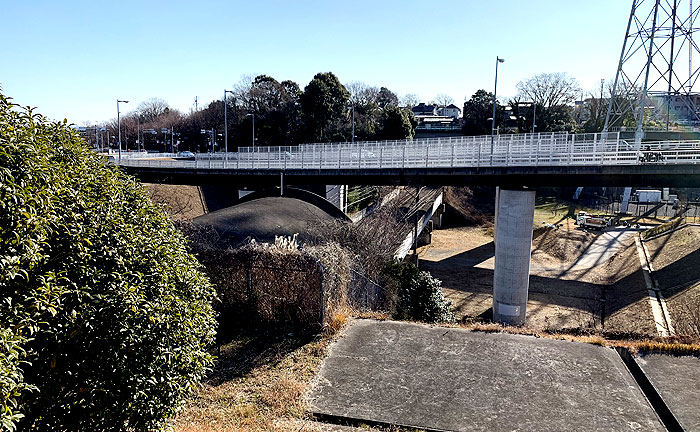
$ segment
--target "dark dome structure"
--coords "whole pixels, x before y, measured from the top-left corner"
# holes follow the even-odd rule
[[[297,233],[299,240],[308,241],[317,238],[317,226],[335,221],[350,221],[342,212],[320,196],[301,190],[285,189],[286,196],[265,196],[271,194],[266,192],[256,192],[242,202],[234,206],[226,208],[195,218],[192,222],[197,225],[208,225],[213,227],[219,234],[224,241],[235,247],[251,239],[261,242],[273,242],[276,236],[291,236]],[[279,189],[275,193],[279,195]]]

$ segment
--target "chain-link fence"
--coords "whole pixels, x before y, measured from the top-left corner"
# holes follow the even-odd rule
[[[221,245],[215,232],[189,224],[181,227],[191,242],[191,246],[217,291],[218,299],[215,306],[218,313],[221,331],[248,326],[262,326],[321,328],[329,322],[336,310],[347,306],[347,289],[350,278],[350,258],[344,250],[333,244],[301,248],[295,239],[278,239],[275,244],[260,244],[252,242],[242,248],[232,249]]]

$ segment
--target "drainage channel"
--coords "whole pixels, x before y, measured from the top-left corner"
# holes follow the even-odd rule
[[[649,301],[654,321],[659,335],[663,337],[673,335],[674,331],[672,326],[671,321],[663,296],[653,280],[651,263],[646,249],[641,240],[639,235],[635,237],[635,243],[646,286],[648,290]]]
[[[396,431],[396,427],[403,429],[412,430],[418,430],[426,432],[455,432],[448,430],[427,428],[423,426],[418,426],[399,424],[377,421],[367,420],[341,416],[317,413],[312,413],[315,420],[319,422],[323,423],[356,428],[360,428],[373,427],[388,431]]]
[[[636,361],[628,349],[623,347],[615,347],[616,350],[629,371],[637,383],[639,387],[662,422],[669,432],[684,432],[683,428],[658,391],[651,382]]]

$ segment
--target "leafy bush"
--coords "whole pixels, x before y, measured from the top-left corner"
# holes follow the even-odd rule
[[[51,122],[13,104],[0,93],[0,293],[0,334],[5,345],[0,352],[0,390],[6,410],[0,413],[0,422],[7,428],[15,422],[21,430],[151,430],[162,428],[213,361],[205,349],[214,337],[215,322],[211,306],[213,290],[195,258],[186,251],[186,242],[163,211],[149,201],[140,185],[85,147],[83,141],[64,123]],[[27,393],[32,385],[37,391]]]
[[[34,387],[24,382],[22,371],[20,367],[26,357],[26,351],[21,347],[22,343],[26,342],[26,338],[17,335],[10,329],[0,327],[0,430],[15,430],[15,423],[23,417],[19,399],[22,394],[29,390],[34,390]]]
[[[427,272],[418,270],[415,265],[408,263],[392,263],[387,267],[386,272],[398,285],[398,297],[396,317],[400,319],[410,319],[428,322],[454,322],[454,316],[450,309],[450,302],[446,300],[441,288],[441,281],[433,277]]]

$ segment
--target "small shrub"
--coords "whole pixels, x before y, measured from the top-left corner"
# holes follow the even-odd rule
[[[397,290],[398,296],[396,317],[400,319],[409,319],[430,322],[454,322],[454,316],[450,309],[450,302],[446,300],[441,288],[441,281],[433,277],[427,272],[418,270],[415,265],[407,263],[391,263],[385,271],[398,286]]]

